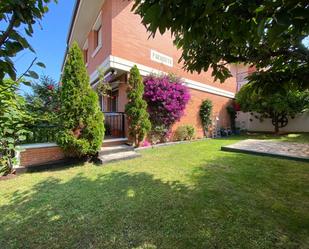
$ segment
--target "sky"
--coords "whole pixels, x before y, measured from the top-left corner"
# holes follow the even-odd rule
[[[34,27],[34,32],[33,37],[27,38],[28,41],[36,52],[36,55],[29,51],[30,50],[20,52],[13,60],[15,62],[15,66],[17,70],[17,75],[21,75],[26,70],[33,59],[37,56],[39,61],[43,62],[47,67],[44,69],[38,67],[32,68],[40,75],[48,75],[58,82],[60,78],[61,68],[66,47],[66,41],[75,2],[75,0],[59,0],[58,4],[54,3],[49,3],[49,12],[44,17],[41,22],[41,27],[37,23]],[[24,87],[20,90],[23,92],[28,92],[30,88]]]

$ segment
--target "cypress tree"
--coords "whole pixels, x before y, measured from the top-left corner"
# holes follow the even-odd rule
[[[138,69],[136,65],[130,70],[130,75],[128,85],[127,98],[128,96],[128,103],[125,109],[128,118],[129,128],[129,135],[133,138],[135,146],[139,146],[140,142],[142,142],[147,133],[151,128],[151,124],[149,119],[149,115],[147,111],[147,102],[143,99],[144,91],[144,86],[142,78]]]
[[[68,155],[80,157],[95,155],[101,146],[103,141],[104,133],[104,117],[99,107],[98,94],[91,88],[89,78],[83,59],[83,55],[78,45],[75,41],[69,51],[64,70],[62,79],[61,96],[61,101],[60,122],[62,130],[58,137],[58,143]]]

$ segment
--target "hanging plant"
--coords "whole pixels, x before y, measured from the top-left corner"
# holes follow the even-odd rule
[[[96,89],[99,95],[104,97],[105,96],[109,97],[109,94],[112,89],[111,85],[105,78],[105,70],[101,69],[98,70],[99,74],[99,78],[98,83]]]

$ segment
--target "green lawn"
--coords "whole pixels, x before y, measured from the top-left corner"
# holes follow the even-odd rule
[[[249,248],[309,248],[309,164],[305,163],[220,151],[220,146],[234,143],[242,138],[237,137],[228,139],[210,140],[142,151],[143,157],[129,161],[114,163],[104,167],[98,167],[91,165],[79,166],[58,170],[39,173],[26,174],[11,180],[0,181],[0,248],[6,249],[15,248],[79,248],[84,249],[89,248],[120,249],[124,248],[155,249],[164,248],[168,249]]]

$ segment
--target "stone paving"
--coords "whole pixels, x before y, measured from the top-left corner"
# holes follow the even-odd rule
[[[245,153],[256,154],[266,155],[285,158],[290,159],[300,160],[309,162],[309,144],[305,144],[290,142],[282,142],[267,140],[261,140],[249,139],[230,145],[220,148],[224,151],[228,151]]]

